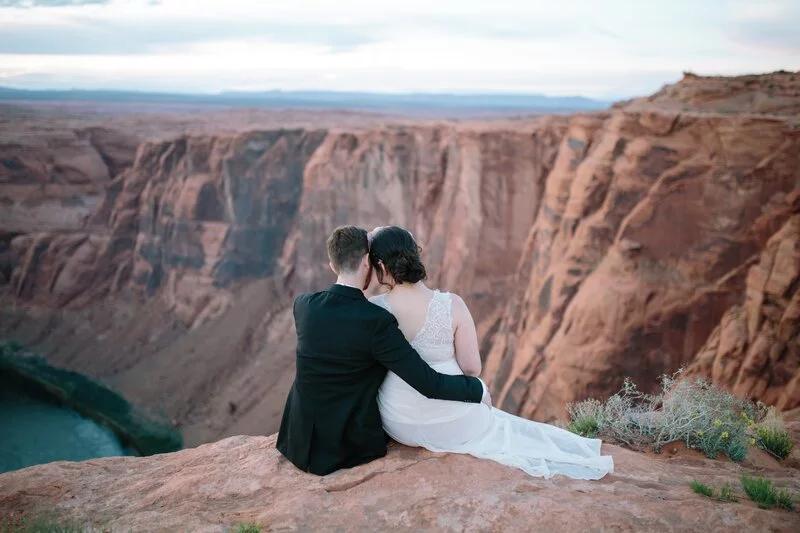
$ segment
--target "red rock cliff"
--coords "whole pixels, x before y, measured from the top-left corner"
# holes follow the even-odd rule
[[[797,225],[789,219],[800,210],[800,136],[796,115],[731,114],[727,108],[715,113],[708,108],[720,98],[730,106],[730,91],[742,102],[768,98],[758,88],[770,84],[793,96],[800,85],[787,74],[753,82],[751,77],[729,80],[690,78],[652,98],[619,106],[608,116],[574,117],[570,122],[518,268],[516,282],[487,359],[485,372],[499,406],[527,417],[548,420],[564,416],[565,404],[591,396],[604,397],[618,389],[626,375],[647,387],[656,377],[692,363],[703,348],[692,373],[707,375],[734,390],[790,408],[800,404],[798,327],[791,302],[797,283]],[[749,270],[766,246],[769,250],[764,260],[776,301],[763,297],[747,303],[751,317],[746,345],[720,354],[709,337],[722,319],[725,333],[732,319],[724,313],[758,290],[764,295],[764,280],[746,282]],[[753,353],[737,375],[741,359],[722,372],[709,359],[741,358]],[[780,250],[781,258],[772,274],[770,257]]]
[[[660,374],[688,365],[690,374],[706,375],[734,390],[789,408],[800,404],[797,300],[797,214],[800,207],[800,134],[795,97],[800,85],[787,74],[727,79],[689,77],[651,97],[616,105],[611,112],[504,122],[391,125],[371,124],[367,127],[274,129],[222,135],[193,135],[141,144],[130,168],[122,165],[85,228],[66,232],[31,232],[16,237],[0,258],[4,272],[11,272],[1,330],[42,349],[54,362],[108,379],[135,401],[161,406],[182,426],[190,444],[238,433],[274,432],[293,372],[292,295],[331,283],[323,242],[333,227],[347,222],[364,226],[392,223],[409,227],[421,241],[432,284],[464,295],[477,321],[485,358],[484,376],[491,384],[497,405],[528,417],[549,420],[563,416],[565,402],[611,394],[627,375],[646,387]]]
[[[108,377],[132,398],[164,406],[182,424],[211,401],[225,428],[252,414],[254,395],[271,399],[270,416],[254,417],[247,431],[273,431],[290,380],[293,355],[290,308],[292,294],[322,288],[333,281],[323,243],[334,226],[349,223],[370,227],[388,222],[409,227],[421,241],[433,285],[461,293],[471,305],[483,332],[495,321],[510,292],[511,281],[568,119],[555,117],[501,124],[390,126],[346,131],[297,129],[249,132],[231,136],[192,136],[140,145],[133,165],[108,184],[106,195],[83,230],[68,233],[52,232],[23,234],[11,242],[16,257],[10,287],[16,302],[48,308],[68,308],[91,314],[95,302],[124,299],[130,291],[162,305],[193,332],[187,337],[154,323],[133,327],[121,317],[100,328],[97,316],[74,328],[69,319],[53,332],[51,322],[36,328],[27,314],[8,329],[26,331],[33,343],[69,336],[68,345],[86,345],[75,340],[76,330],[84,329],[96,355],[92,358],[58,344],[54,361]],[[197,370],[190,380],[183,375],[187,364]],[[149,321],[142,316],[133,320],[137,325]]]

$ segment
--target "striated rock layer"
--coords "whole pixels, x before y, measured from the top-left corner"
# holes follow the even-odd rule
[[[646,388],[661,374],[687,365],[690,374],[709,376],[725,387],[788,409],[800,405],[797,304],[797,215],[800,210],[800,131],[797,120],[798,77],[788,72],[763,76],[721,79],[690,76],[650,97],[621,103],[608,112],[504,121],[393,124],[376,121],[362,126],[275,128],[224,134],[192,134],[141,143],[129,160],[114,136],[97,133],[90,139],[108,174],[102,199],[81,228],[66,224],[60,231],[37,231],[35,226],[0,231],[0,287],[4,283],[0,332],[32,345],[56,363],[107,380],[133,400],[162,407],[182,428],[190,445],[237,433],[274,432],[293,371],[294,343],[290,303],[296,293],[324,288],[331,280],[323,241],[335,226],[348,223],[366,226],[391,223],[409,227],[421,242],[432,285],[464,295],[476,319],[485,360],[483,377],[491,384],[496,404],[511,412],[546,421],[563,417],[566,402],[614,393],[627,375]],[[15,180],[33,184],[35,175],[16,169]]]
[[[747,274],[744,303],[730,308],[725,314],[687,370],[687,376],[697,375],[710,377],[714,382],[721,383],[740,396],[757,398],[780,409],[788,409],[797,404],[800,393],[800,334],[800,236],[800,215],[795,214],[769,240],[757,264],[751,267]]]
[[[484,366],[499,406],[534,419],[551,420],[564,416],[567,403],[590,397],[604,397],[618,390],[627,375],[646,388],[656,385],[656,377],[692,363],[728,309],[743,302],[748,271],[773,235],[800,211],[800,131],[790,124],[789,117],[676,112],[638,102],[617,108],[608,116],[574,117],[562,142],[516,274],[515,286]],[[780,294],[777,310],[766,299],[751,303],[752,313],[772,316],[783,340],[766,332],[753,350],[771,357],[754,356],[742,369],[743,380],[762,373],[758,384],[739,385],[734,371],[712,371],[706,362],[693,372],[711,377],[725,387],[790,408],[800,405],[800,391],[794,386],[800,367],[796,338],[800,332],[790,309],[786,321],[777,316],[780,306],[787,307],[797,278],[796,225],[792,221],[782,231],[784,242],[773,285]],[[685,94],[695,80],[688,78],[679,94]]]
[[[614,456],[615,472],[598,481],[578,481],[558,476],[548,480],[528,476],[521,471],[464,455],[434,453],[392,444],[386,458],[320,478],[297,469],[275,450],[275,437],[235,437],[183,451],[144,458],[108,458],[75,463],[57,462],[0,475],[0,518],[15,520],[43,512],[120,531],[145,532],[175,531],[212,532],[230,531],[239,523],[258,523],[264,531],[365,531],[586,532],[797,531],[800,515],[797,511],[760,509],[743,494],[738,481],[741,473],[762,475],[795,493],[800,489],[797,469],[781,466],[764,454],[745,465],[710,460],[694,452],[681,452],[678,446],[666,446],[663,456],[649,456],[607,445],[602,453]],[[688,485],[696,480],[719,487],[727,483],[736,488],[738,502],[724,503],[693,493]]]
[[[25,232],[55,229],[59,230],[79,228],[87,216],[103,197],[105,186],[112,177],[132,164],[138,141],[135,137],[102,127],[88,127],[56,132],[23,132],[20,123],[13,126],[14,135],[6,135],[0,129],[0,226],[4,231]]]

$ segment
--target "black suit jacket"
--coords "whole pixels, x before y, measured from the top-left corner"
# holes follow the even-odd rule
[[[385,455],[387,438],[383,430],[377,403],[377,393],[388,368],[425,396],[431,398],[480,403],[484,388],[478,378],[438,374],[418,355],[403,336],[393,315],[384,309],[369,302],[360,290],[336,284],[326,291],[298,296],[294,303],[294,315],[297,334],[296,377],[287,399],[277,441],[277,449],[300,469],[319,475],[365,463]]]

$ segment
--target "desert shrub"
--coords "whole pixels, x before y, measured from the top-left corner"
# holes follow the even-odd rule
[[[630,379],[625,380],[622,390],[603,403],[593,399],[567,405],[571,423],[566,427],[578,434],[592,427],[594,436],[614,441],[634,449],[651,448],[658,452],[667,442],[684,441],[687,446],[701,450],[709,457],[715,458],[722,452],[737,462],[743,460],[747,454],[751,428],[760,415],[759,406],[740,399],[702,379],[679,379],[682,370],[670,376],[661,376],[661,392],[653,395],[642,393]]]
[[[769,407],[758,424],[751,420],[750,426],[753,428],[752,437],[758,447],[766,451],[778,459],[785,459],[792,451],[794,447],[794,442],[786,429],[783,421],[776,413],[774,407]]]
[[[784,459],[793,451],[794,443],[786,430],[779,431],[765,428],[758,428],[758,445],[762,448],[778,458]]]
[[[789,510],[793,509],[793,498],[790,492],[785,489],[776,489],[771,480],[761,477],[753,477],[742,474],[741,479],[742,486],[747,496],[761,507],[765,508],[780,507]]]
[[[568,430],[579,435],[590,438],[594,438],[597,434],[599,428],[598,415],[601,411],[602,405],[598,400],[588,400],[578,404],[574,404],[574,408],[570,411],[571,419],[567,427]]]

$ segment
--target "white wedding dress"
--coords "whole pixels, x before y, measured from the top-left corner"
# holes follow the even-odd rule
[[[613,457],[600,455],[601,440],[584,438],[558,427],[521,418],[483,404],[427,399],[394,373],[389,371],[378,393],[378,403],[385,431],[395,440],[405,445],[422,447],[435,452],[464,453],[521,469],[533,476],[549,478],[557,473],[578,479],[598,479],[613,471]],[[456,375],[463,374],[455,358],[454,338],[450,294],[434,291],[423,326],[410,342],[419,355],[434,369],[443,374]],[[373,303],[392,312],[384,294],[369,299]]]

